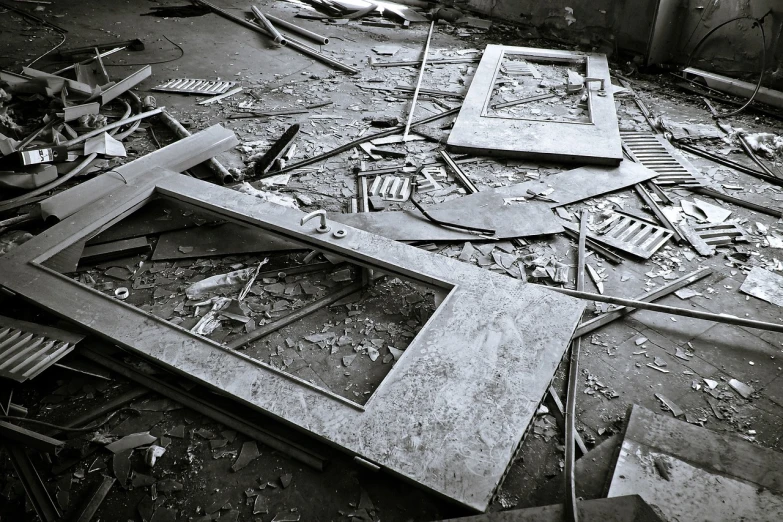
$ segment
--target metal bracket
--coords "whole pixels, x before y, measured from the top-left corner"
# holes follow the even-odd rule
[[[600,88],[598,92],[599,97],[600,96],[606,96],[605,83],[605,79],[601,78],[591,78],[588,77],[584,78],[584,83],[586,87],[589,82],[600,82]]]

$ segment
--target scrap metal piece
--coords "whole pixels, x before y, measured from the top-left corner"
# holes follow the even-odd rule
[[[74,518],[75,522],[90,522],[116,480],[114,477],[104,476],[102,481],[89,497],[79,512],[77,517]]]
[[[588,231],[588,237],[593,240],[644,259],[648,259],[672,237],[672,233],[663,228],[632,217],[617,214],[603,223],[603,231],[599,234]],[[564,222],[562,226],[576,232],[576,226],[570,223]]]
[[[372,197],[380,197],[386,201],[404,202],[408,200],[411,194],[411,180],[407,177],[401,177],[390,175],[377,176],[370,187],[368,193]]]
[[[237,82],[232,81],[197,79],[179,78],[174,78],[166,81],[157,86],[153,87],[151,91],[167,92],[183,94],[214,95],[224,94],[237,85]]]
[[[679,224],[679,229],[701,256],[713,256],[716,252],[715,247],[726,245],[736,242],[749,242],[749,238],[741,227],[734,221],[727,221],[727,222],[715,224],[691,225],[683,222]]]
[[[678,228],[674,226],[658,205],[644,186],[640,182],[634,186],[637,193],[655,216],[665,229],[669,231],[674,239],[679,243],[683,242],[684,239],[680,233]]]
[[[418,175],[425,179],[421,180],[417,177],[417,181],[416,185],[417,189],[417,192],[422,193],[437,190],[441,188],[440,184],[435,180],[427,169],[421,169]]]
[[[275,161],[282,157],[291,146],[298,135],[300,128],[300,124],[294,124],[287,129],[284,133],[261,158],[255,162],[254,171],[256,175],[263,175],[268,173],[272,167]]]

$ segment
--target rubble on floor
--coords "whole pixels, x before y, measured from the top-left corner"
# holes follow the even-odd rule
[[[780,92],[691,67],[672,75],[638,68],[618,55],[526,36],[512,24],[480,18],[452,2],[276,1],[230,9],[221,1],[193,0],[194,6],[121,7],[116,21],[82,6],[0,4],[0,32],[9,35],[0,59],[0,395],[0,516],[15,520],[269,521],[332,520],[562,520],[769,519],[783,516],[778,467],[783,409],[783,256],[783,138],[780,131]],[[559,15],[569,27],[583,15],[568,7]]]

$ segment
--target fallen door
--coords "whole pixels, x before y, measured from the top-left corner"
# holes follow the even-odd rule
[[[372,464],[473,509],[485,511],[516,453],[555,372],[585,305],[560,293],[330,221],[322,229],[317,222],[302,223],[301,211],[268,203],[248,195],[159,169],[154,168],[0,258],[0,285],[51,312],[80,325],[108,341],[334,445]],[[158,196],[238,224],[342,258],[361,267],[377,269],[390,276],[436,287],[446,295],[372,393],[359,396],[326,387],[315,378],[310,380],[197,334],[114,297],[113,291],[93,289],[46,266],[56,253],[109,227]],[[357,353],[348,345],[344,354],[337,352],[329,370],[343,375],[345,363],[339,364],[338,356]]]
[[[585,164],[617,165],[622,159],[622,150],[606,55],[601,54],[490,45],[485,51],[447,143],[456,152],[535,158],[543,160],[579,162]]]

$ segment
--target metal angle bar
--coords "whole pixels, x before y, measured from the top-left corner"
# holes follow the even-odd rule
[[[500,109],[519,105],[550,98],[558,96],[554,93],[548,93],[541,95],[515,100],[498,104],[492,106],[492,109]]]
[[[465,188],[468,194],[473,194],[479,192],[478,188],[473,183],[457,164],[447,151],[441,149],[440,154],[449,169],[451,169],[460,182]]]
[[[680,243],[684,241],[684,239],[677,228],[673,225],[661,210],[660,208],[642,184],[636,184],[634,187],[638,194],[655,215],[662,225],[665,228],[670,231],[677,242]]]
[[[86,358],[104,366],[119,374],[204,415],[299,461],[318,470],[323,470],[325,465],[324,459],[310,450],[287,441],[274,434],[265,431],[236,416],[211,405],[206,399],[192,395],[178,388],[169,382],[146,375],[129,366],[123,365],[105,356],[90,348],[86,348],[81,354]]]
[[[104,476],[102,481],[93,492],[87,501],[81,509],[78,516],[74,518],[74,522],[90,522],[116,480],[114,477]]]
[[[265,15],[270,21],[274,22],[279,26],[287,29],[290,31],[305,37],[321,45],[325,45],[329,43],[329,38],[291,23],[287,21],[271,15],[267,14]]]
[[[715,154],[709,151],[690,145],[683,143],[676,143],[675,146],[685,151],[702,157],[757,178],[761,179],[776,186],[783,187],[783,179],[773,176],[769,176],[763,172],[757,171],[751,168]]]
[[[589,249],[600,255],[613,264],[618,264],[623,263],[624,259],[603,245],[589,238],[587,238],[586,244]],[[578,233],[565,227],[563,232],[573,239],[578,239]]]
[[[560,429],[565,433],[565,413],[564,406],[557,392],[551,384],[548,389],[547,398],[544,398],[554,407],[550,408],[553,413]],[[584,442],[578,432],[574,432],[574,437],[576,445],[576,448],[581,456],[585,455],[588,451]]]
[[[61,514],[58,508],[52,499],[50,495],[28,455],[20,445],[12,443],[6,443],[4,446],[9,455],[11,461],[16,473],[22,483],[28,498],[33,506],[38,516],[45,522],[56,522],[60,520]]]
[[[403,141],[407,141],[408,136],[415,111],[415,109],[420,89],[426,66],[426,62],[432,36],[435,26],[435,20],[433,20],[430,26],[427,38],[422,57],[422,61],[419,75],[413,97],[408,117],[403,134]]]
[[[719,199],[746,208],[769,215],[780,218],[783,217],[783,210],[775,209],[767,207],[725,194],[721,193],[709,188],[703,187],[695,187],[688,189],[694,192],[717,199]]]

